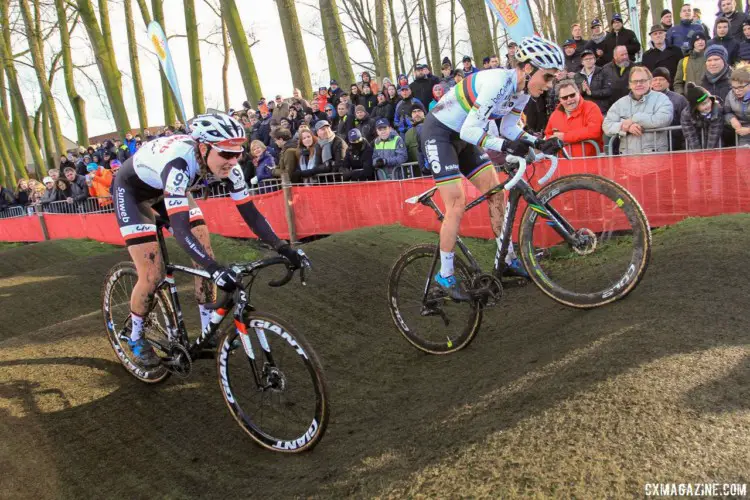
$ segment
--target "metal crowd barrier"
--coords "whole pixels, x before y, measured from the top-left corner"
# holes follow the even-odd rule
[[[644,130],[644,134],[654,134],[662,132],[667,132],[668,142],[668,151],[680,151],[685,149],[684,137],[680,137],[683,142],[681,149],[675,149],[673,133],[677,131],[682,132],[682,126],[668,126],[668,127],[646,130]],[[605,154],[609,155],[613,155],[613,151],[615,140],[619,138],[619,136],[611,136],[607,144]],[[702,149],[716,149],[714,148],[705,148],[708,138],[708,130],[702,129],[700,132]],[[735,145],[730,147],[740,147],[740,137],[735,131]],[[719,148],[723,148],[723,137],[720,137]]]
[[[57,214],[78,214],[85,213],[89,214],[104,213],[114,213],[114,206],[111,197],[91,197],[79,202],[58,201],[43,203],[36,205],[36,210],[46,213]]]
[[[13,206],[0,211],[0,219],[6,219],[20,217],[27,215],[26,207],[21,206]]]
[[[603,153],[599,143],[593,140],[584,140],[584,141],[573,143],[563,145],[565,150],[571,157],[583,158],[584,157],[589,157],[586,154],[586,144],[593,146],[596,152],[594,156],[601,156]],[[575,155],[575,150],[580,146],[581,155]]]

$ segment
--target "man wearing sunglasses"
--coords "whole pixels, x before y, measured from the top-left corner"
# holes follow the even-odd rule
[[[220,265],[214,260],[207,229],[201,212],[188,189],[210,173],[219,180],[229,179],[231,186],[230,194],[243,219],[258,237],[272,245],[296,267],[300,267],[304,255],[279,238],[253,203],[242,171],[236,164],[243,153],[246,140],[243,127],[237,120],[223,113],[198,115],[191,123],[191,134],[160,138],[145,145],[135,155],[124,162],[116,178],[113,193],[117,221],[137,270],[138,280],[132,292],[130,305],[132,321],[129,344],[136,362],[147,368],[158,365],[160,360],[142,334],[144,319],[150,311],[153,294],[164,273],[163,263],[156,237],[155,215],[168,217],[175,239],[197,264],[211,273],[213,283],[197,278],[195,288],[203,329],[207,326],[210,314],[204,305],[215,301],[215,284],[224,291],[231,292],[238,286],[240,280],[233,271]]]
[[[584,100],[575,81],[571,79],[561,80],[556,86],[555,93],[558,97],[560,104],[550,116],[545,132],[545,137],[556,137],[565,143],[570,145],[570,155],[579,157],[586,156],[596,156],[596,148],[591,144],[584,144],[583,141],[592,140],[598,143],[602,148],[602,131],[603,115],[599,108],[594,102]]]
[[[559,139],[540,140],[524,132],[518,121],[530,97],[539,98],[545,90],[550,90],[556,73],[564,67],[564,54],[558,45],[537,36],[522,39],[516,51],[516,66],[511,69],[498,68],[485,70],[471,75],[449,90],[428,115],[421,130],[421,149],[431,170],[446,209],[440,233],[441,268],[435,277],[435,282],[455,300],[468,300],[466,289],[454,276],[453,252],[461,219],[464,213],[465,199],[461,177],[467,177],[483,194],[500,183],[485,149],[526,157],[531,146],[550,154],[556,154],[563,145]],[[497,238],[502,238],[500,231],[503,218],[503,194],[499,193],[488,198],[491,222]],[[506,274],[514,276],[528,276],[511,248],[508,252]]]

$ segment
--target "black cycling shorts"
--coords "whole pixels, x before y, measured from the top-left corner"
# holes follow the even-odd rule
[[[156,241],[156,218],[157,214],[168,220],[168,216],[164,200],[164,194],[148,186],[135,176],[131,166],[133,161],[129,158],[123,165],[114,180],[113,193],[115,212],[120,231],[128,246]],[[190,193],[187,193],[190,221],[190,228],[205,225],[203,214]]]
[[[432,171],[435,181],[438,186],[454,182],[459,182],[462,175],[470,180],[475,176],[487,168],[492,168],[492,163],[488,155],[477,146],[466,142],[461,139],[459,133],[452,130],[439,121],[435,116],[429,113],[422,127],[421,134],[422,142],[421,147],[427,163]]]

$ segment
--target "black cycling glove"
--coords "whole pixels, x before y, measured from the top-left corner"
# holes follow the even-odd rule
[[[277,250],[278,253],[288,259],[294,269],[299,269],[302,265],[302,256],[297,249],[292,248],[290,244],[286,243],[279,247]]]
[[[219,267],[212,272],[212,278],[218,288],[226,292],[233,292],[241,282],[240,276],[234,271],[228,268]]]
[[[546,140],[540,139],[537,140],[534,147],[539,150],[543,153],[547,155],[556,155],[563,147],[563,143],[558,137],[553,137]]]
[[[530,147],[528,144],[521,139],[511,141],[506,139],[503,142],[501,149],[505,152],[511,155],[519,157],[526,157],[529,151]]]

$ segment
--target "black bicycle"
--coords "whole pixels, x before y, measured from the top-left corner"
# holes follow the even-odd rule
[[[329,400],[321,365],[312,348],[302,335],[278,317],[256,310],[249,302],[253,283],[260,269],[277,265],[286,266],[286,276],[268,284],[273,287],[283,286],[293,278],[294,270],[286,257],[274,257],[248,263],[238,263],[230,266],[243,278],[243,285],[209,307],[213,310],[210,325],[191,343],[184,323],[173,272],[180,272],[206,279],[210,278],[208,272],[170,263],[162,232],[167,222],[158,220],[157,235],[167,275],[157,288],[151,309],[144,322],[144,334],[161,359],[161,365],[147,369],[135,362],[127,343],[130,331],[130,297],[138,276],[132,262],[121,262],[110,270],[102,288],[102,307],[107,334],[112,348],[125,369],[139,380],[148,383],[164,382],[171,374],[186,378],[191,373],[193,360],[216,357],[219,384],[224,399],[233,417],[252,439],[265,448],[278,452],[297,453],[312,449],[324,435],[329,417]],[[225,327],[217,346],[213,347],[212,342],[228,312],[233,309],[234,323]],[[301,281],[310,262],[306,258],[300,273]]]
[[[562,177],[536,192],[524,178],[526,167],[526,159],[509,156],[499,169],[510,177],[467,205],[467,211],[501,190],[510,191],[492,273],[485,273],[459,236],[457,244],[468,263],[456,255],[454,261],[456,275],[466,284],[471,300],[463,302],[453,301],[433,280],[439,265],[439,245],[422,244],[411,247],[401,254],[391,269],[388,282],[388,301],[392,318],[399,332],[416,348],[431,354],[445,354],[457,351],[469,345],[480,328],[484,308],[498,303],[503,294],[502,276],[520,198],[528,203],[520,223],[517,253],[534,283],[549,297],[567,306],[584,309],[599,307],[623,298],[635,288],[642,278],[650,260],[651,234],[647,219],[637,200],[624,188],[615,182],[597,175],[577,174]],[[433,188],[405,202],[412,204],[419,203],[431,208],[441,222],[445,217],[432,198],[438,188]],[[557,168],[557,157],[537,155],[533,161],[548,159],[552,165],[539,183],[546,184]]]

